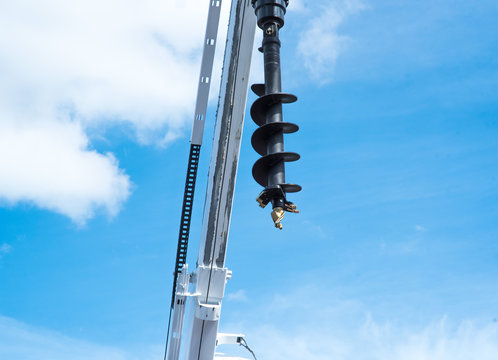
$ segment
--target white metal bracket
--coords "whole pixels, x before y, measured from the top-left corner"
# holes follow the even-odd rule
[[[217,336],[216,342],[216,346],[230,344],[239,344],[243,341],[241,340],[244,339],[245,335],[241,334],[222,333],[218,333]]]
[[[210,321],[215,321],[220,319],[221,307],[221,303],[215,304],[205,304],[198,302],[197,301],[195,312],[195,316],[200,319]]]

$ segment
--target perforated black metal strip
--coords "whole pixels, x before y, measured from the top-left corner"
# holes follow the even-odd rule
[[[201,145],[196,145],[192,144],[190,150],[184,194],[181,216],[179,235],[174,275],[171,306],[173,309],[178,275],[182,270],[183,266],[186,262],[189,234],[193,205],[195,186]]]

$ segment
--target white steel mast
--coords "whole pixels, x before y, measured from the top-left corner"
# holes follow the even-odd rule
[[[217,114],[208,180],[200,245],[196,270],[189,275],[185,264],[186,244],[179,244],[180,263],[178,254],[175,273],[178,277],[173,301],[173,318],[167,360],[178,360],[182,343],[183,324],[185,313],[190,313],[191,323],[185,350],[188,360],[214,360],[216,345],[223,343],[242,343],[243,335],[218,334],[221,307],[226,283],[232,273],[225,267],[225,261],[231,213],[249,81],[249,74],[255,33],[256,19],[250,0],[232,0]],[[204,111],[197,109],[191,141],[192,147],[201,145],[205,114],[205,106]],[[193,194],[187,194],[187,190],[192,188],[187,177],[185,201],[191,201],[187,206],[189,218],[184,220],[182,211],[182,224],[188,222],[189,226]],[[211,7],[220,7],[222,1],[210,0]],[[186,307],[188,298],[192,299],[191,306]],[[206,33],[210,30],[209,15]],[[188,292],[190,282],[194,291]],[[200,89],[203,82],[201,69]]]

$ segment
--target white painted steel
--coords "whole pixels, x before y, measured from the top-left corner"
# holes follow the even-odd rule
[[[242,334],[236,334],[222,333],[218,333],[217,336],[217,340],[216,345],[233,344],[233,345],[242,343],[241,342],[241,338],[242,340],[245,336]]]
[[[212,152],[207,187],[203,222],[198,260],[199,265],[224,267],[225,257],[233,198],[240,148],[249,81],[249,75],[254,39],[256,20],[250,0],[233,0],[223,68]]]
[[[188,292],[189,277],[187,265],[184,265],[181,272],[178,276],[177,286],[173,311],[173,315],[174,313],[169,342],[168,355],[167,360],[175,360],[179,358],[184,319],[187,296],[191,295]]]
[[[191,145],[202,145],[203,134],[209,95],[210,86],[212,82],[212,74],[221,9],[222,0],[209,0],[209,7],[203,49],[196,102],[191,139]],[[180,351],[185,313],[186,303],[187,296],[192,296],[188,292],[189,277],[187,273],[186,264],[181,273],[178,274],[177,285],[173,310],[173,320],[171,328],[171,335],[168,344],[168,349],[167,360],[178,360]]]
[[[250,0],[232,0],[228,33],[227,38],[212,152],[208,180],[201,239],[195,279],[197,298],[193,307],[188,310],[194,313],[187,356],[188,360],[214,360],[219,320],[226,282],[231,273],[225,268],[225,260],[231,213],[243,126],[249,80],[249,74],[255,33],[256,19]]]
[[[208,17],[205,35],[200,74],[199,79],[194,119],[191,137],[191,144],[196,145],[202,145],[203,134],[209,95],[210,86],[215,53],[217,35],[218,31],[222,0],[209,0],[209,6]]]

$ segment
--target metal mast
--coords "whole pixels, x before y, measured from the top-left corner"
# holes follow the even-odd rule
[[[196,110],[183,207],[175,273],[175,284],[172,302],[173,318],[168,350],[164,356],[169,360],[178,360],[182,339],[184,316],[187,311],[192,319],[187,351],[187,360],[213,360],[216,346],[223,343],[245,344],[242,334],[218,334],[218,328],[226,281],[230,278],[231,273],[225,266],[225,260],[232,205],[248,88],[248,81],[256,23],[250,0],[232,0],[217,114],[206,196],[201,240],[196,270],[189,275],[185,264],[196,171],[203,129],[211,74],[212,56],[209,64],[209,75],[203,74],[206,58],[206,46],[217,37],[215,32],[213,36],[207,35],[216,22],[216,31],[219,14],[211,15],[215,7],[220,7],[222,1],[210,0],[210,8]],[[193,299],[193,305],[186,307],[188,298]],[[193,284],[194,292],[189,293],[189,284]]]
[[[173,282],[166,343],[164,359],[177,359],[179,355],[183,325],[183,320],[186,296],[175,296],[178,290],[183,294],[188,293],[188,276],[186,263],[190,228],[198,166],[206,116],[211,80],[222,1],[218,0],[209,0],[208,18],[206,27],[196,102],[191,138],[191,143],[188,161],[180,223],[177,251],[173,277]],[[175,307],[175,298],[178,307],[174,314],[172,335],[169,339],[172,312]],[[168,344],[170,347],[168,356]]]
[[[202,142],[211,80],[212,71],[214,60],[216,41],[218,30],[221,8],[221,0],[216,1],[210,1],[207,21],[199,80],[194,119],[191,138],[191,144],[187,168],[187,172],[181,217],[177,252],[174,273],[174,280],[171,307],[173,309],[174,296],[178,274],[181,272],[183,267],[186,263],[189,235],[196,180],[197,170]]]
[[[195,274],[195,291],[197,295],[194,299],[193,311],[194,315],[192,325],[188,360],[213,360],[217,339],[222,299],[224,295],[225,285],[231,274],[225,266],[225,260],[235,184],[248,88],[248,80],[255,33],[255,20],[250,0],[233,0],[232,4],[223,69],[211,159],[209,171],[200,247]]]

